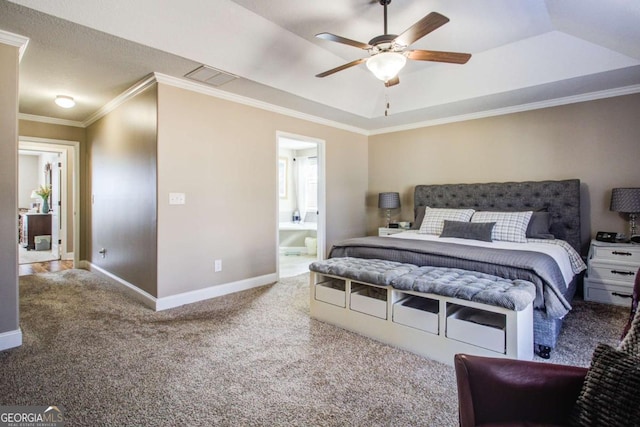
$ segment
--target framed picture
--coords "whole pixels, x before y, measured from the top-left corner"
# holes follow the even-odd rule
[[[278,160],[278,174],[279,196],[281,198],[287,198],[287,167],[288,161],[286,157],[280,157]]]

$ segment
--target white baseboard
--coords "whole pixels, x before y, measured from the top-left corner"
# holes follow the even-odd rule
[[[156,304],[157,299],[155,297],[143,290],[125,280],[95,265],[88,261],[80,261],[81,267],[97,274],[113,283],[122,287],[134,298],[150,308],[157,311]]]
[[[62,254],[61,257],[62,260],[74,260],[74,252],[69,252]]]
[[[271,284],[277,282],[277,277],[275,273],[209,287],[165,297],[157,298],[115,275],[87,261],[80,261],[81,267],[98,274],[113,283],[123,286],[131,295],[144,304],[156,311],[161,311],[229,294]]]
[[[22,333],[20,329],[15,330],[11,331],[0,333],[0,351],[6,350],[11,348],[18,347],[22,345]]]
[[[205,300],[229,294],[275,283],[277,280],[277,275],[274,273],[219,285],[216,285],[201,289],[165,297],[158,298],[156,302],[156,311],[164,310],[177,307],[183,305]]]

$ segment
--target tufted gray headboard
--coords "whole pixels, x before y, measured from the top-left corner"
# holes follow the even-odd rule
[[[472,208],[478,210],[515,211],[532,210],[536,211],[543,210],[548,211],[551,215],[551,231],[555,237],[567,241],[580,253],[581,247],[580,206],[580,182],[577,178],[570,180],[464,184],[420,185],[415,186],[414,201],[414,206],[428,206],[434,208]]]

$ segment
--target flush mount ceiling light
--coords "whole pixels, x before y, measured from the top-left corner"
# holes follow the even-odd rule
[[[63,108],[71,108],[75,106],[75,102],[73,97],[61,95],[57,95],[55,99],[55,103],[59,106]]]

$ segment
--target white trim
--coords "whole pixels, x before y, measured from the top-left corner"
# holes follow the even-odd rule
[[[156,82],[156,78],[154,74],[150,74],[138,82],[109,102],[89,117],[82,123],[83,127],[87,127],[114,110],[128,100],[132,98]]]
[[[128,293],[130,295],[150,308],[156,310],[156,298],[150,294],[136,286],[121,278],[88,261],[85,260],[80,263],[81,267],[95,273],[114,284],[122,286]]]
[[[22,344],[22,334],[21,329],[16,329],[18,330],[8,331],[0,334],[0,351],[1,351],[21,346]]]
[[[640,85],[634,85],[537,102],[461,115],[442,118],[377,129],[369,130],[322,118],[265,102],[227,92],[191,81],[158,73],[153,73],[131,87],[108,103],[83,122],[19,113],[19,119],[61,125],[85,128],[106,115],[123,103],[156,82],[253,107],[331,127],[369,136],[398,132],[452,123],[510,114],[565,105],[639,93]],[[2,40],[2,30],[0,30],[0,43]]]
[[[54,118],[45,116],[31,115],[32,114],[19,113],[17,117],[21,120],[24,120],[45,123],[74,127],[85,128],[84,124],[81,122],[66,119]]]
[[[165,297],[157,298],[155,310],[160,311],[213,298],[229,294],[254,288],[272,284],[277,282],[276,274],[265,275],[219,285],[215,285],[205,288]]]
[[[211,96],[249,106],[296,118],[364,135],[370,134],[367,130],[353,126],[304,113],[251,98],[227,92],[217,89],[195,82],[158,73],[154,73],[155,77],[158,82],[179,88]]]
[[[326,222],[326,146],[325,140],[277,130],[276,133],[276,156],[275,160],[277,169],[278,164],[280,145],[280,139],[285,138],[302,141],[309,142],[316,144],[318,163],[318,213],[316,234],[317,244],[317,260],[325,260]],[[276,255],[277,277],[280,278],[280,257],[285,255],[280,249],[279,224],[276,222],[275,226],[276,230]],[[278,177],[276,172],[275,198],[276,200],[276,219],[279,215],[279,208]],[[305,245],[303,253],[307,253]]]
[[[9,32],[0,30],[0,42],[9,45],[14,46],[19,48],[19,62],[21,61],[30,40],[29,38],[24,36]]]
[[[451,123],[504,115],[515,113],[559,106],[613,97],[634,94],[640,92],[640,85],[633,85],[624,87],[559,98],[497,109],[468,114],[437,119],[392,127],[378,129],[370,131],[368,135],[376,135],[409,130]]]
[[[66,189],[66,197],[68,198],[70,192],[73,199],[73,211],[68,213],[66,205],[63,207],[65,220],[63,226],[64,236],[68,235],[67,230],[67,223],[68,215],[72,215],[73,241],[74,252],[67,253],[68,243],[66,237],[63,240],[63,252],[68,256],[70,255],[74,261],[74,265],[79,264],[80,232],[80,220],[81,222],[80,206],[80,143],[77,141],[53,139],[27,136],[19,136],[19,149],[21,145],[33,149],[44,150],[44,147],[31,146],[28,144],[40,144],[47,145],[59,151],[66,150],[68,155],[68,150],[71,149],[73,165],[72,190]],[[67,163],[66,168],[70,167]]]
[[[88,261],[81,261],[82,268],[96,273],[115,284],[123,286],[128,293],[147,306],[156,311],[161,311],[229,294],[275,283],[277,281],[276,274],[270,274],[214,286],[165,297],[156,298],[140,288]]]

